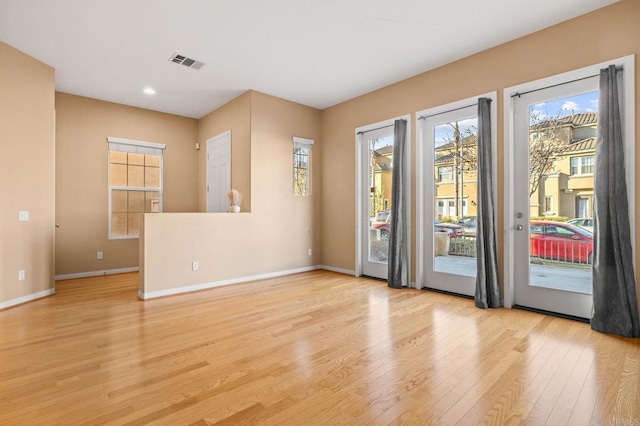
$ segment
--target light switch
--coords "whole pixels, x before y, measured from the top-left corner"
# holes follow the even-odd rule
[[[29,211],[19,211],[19,221],[29,221]]]

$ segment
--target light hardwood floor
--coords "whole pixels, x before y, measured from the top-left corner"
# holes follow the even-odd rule
[[[470,300],[426,291],[388,289],[385,283],[322,271],[318,271],[143,302],[137,299],[137,273],[57,282],[57,295],[0,312],[0,425],[36,425],[161,424],[165,425],[250,424],[296,425],[309,424],[347,425],[428,424],[640,425],[640,341],[595,333],[585,324],[517,310],[480,310]]]

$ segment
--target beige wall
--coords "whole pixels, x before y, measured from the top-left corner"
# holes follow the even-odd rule
[[[639,1],[624,1],[510,42],[324,110],[322,118],[323,149],[330,154],[330,160],[323,163],[323,186],[328,189],[322,200],[322,222],[323,264],[351,270],[355,268],[355,231],[354,227],[355,207],[355,164],[354,129],[361,126],[497,90],[498,94],[498,164],[503,165],[503,113],[502,90],[508,87],[635,53],[639,58],[640,48]],[[503,258],[503,225],[504,173],[501,165],[498,172],[498,229],[499,259]],[[636,108],[636,138],[640,133],[640,108]],[[640,88],[640,72],[636,72],[636,93]],[[415,126],[413,131],[411,150],[415,153]],[[415,160],[412,171],[412,188],[415,188]],[[640,175],[636,172],[636,187],[640,188]],[[640,248],[640,238],[636,232],[636,246]],[[636,250],[636,261],[640,266],[640,256]],[[636,150],[636,160],[640,160],[640,150]],[[636,212],[640,206],[636,197]]]
[[[196,212],[198,207],[197,180],[197,152],[194,146],[198,139],[198,120],[192,119],[57,92],[56,97],[56,222],[59,226],[56,233],[56,275],[138,267],[138,239],[108,240],[107,136],[111,136],[166,144],[163,159],[164,193],[163,206],[165,212]],[[96,251],[104,252],[104,260],[96,260]]]
[[[251,200],[251,212],[240,213],[182,214],[145,215],[143,240],[144,248],[141,289],[146,294],[166,290],[175,291],[180,288],[308,267],[318,264],[321,257],[319,201],[322,197],[320,123],[320,114],[318,110],[256,92],[250,92],[241,97],[242,107],[235,105],[235,113],[226,117],[231,122],[243,121],[247,114],[246,108],[250,108]],[[312,194],[306,198],[293,196],[293,135],[316,140],[312,153]],[[199,261],[199,271],[191,271],[192,261]],[[309,247],[314,251],[312,257],[307,254]]]
[[[205,116],[199,120],[198,139],[201,147],[198,157],[198,192],[199,198],[198,211],[206,212],[206,162],[207,140],[227,131],[231,131],[231,187],[238,190],[243,196],[241,207],[244,212],[251,212],[251,91],[245,93]]]
[[[54,70],[32,58],[5,44],[0,42],[0,153],[0,267],[0,304],[54,288],[54,250],[55,164]],[[29,222],[18,222],[19,210],[29,210],[30,218]],[[26,279],[18,282],[18,272],[23,268],[26,272]]]

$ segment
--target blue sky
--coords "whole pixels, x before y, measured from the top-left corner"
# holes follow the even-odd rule
[[[453,127],[449,123],[445,123],[440,125],[435,126],[434,132],[435,146],[437,147],[449,142],[453,141]],[[474,118],[470,118],[458,121],[458,127],[460,131],[462,137],[464,137],[470,133],[477,133],[477,117],[472,117]]]
[[[541,118],[548,118],[562,117],[570,115],[573,113],[577,114],[589,112],[598,112],[598,91],[597,91],[587,93],[566,98],[557,99],[533,105],[530,106],[530,111],[536,114]]]
[[[548,101],[530,106],[530,111],[535,114],[540,118],[545,118],[549,117],[553,118],[588,112],[597,112],[598,108],[598,91]],[[448,123],[444,123],[435,127],[434,132],[436,147],[453,140],[453,129]],[[477,132],[477,118],[475,117],[459,121],[459,128],[463,135],[468,131]],[[374,148],[378,149],[393,143],[393,135],[380,139]]]

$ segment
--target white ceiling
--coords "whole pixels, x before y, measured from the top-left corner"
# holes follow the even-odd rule
[[[322,109],[423,72],[615,2],[611,0],[393,0],[10,0],[0,0],[0,40],[56,68],[56,90],[69,93],[190,117],[199,118],[247,90],[251,89]],[[207,64],[199,71],[168,62],[173,53],[181,53]],[[158,94],[149,97],[141,92],[145,86],[154,87]]]

